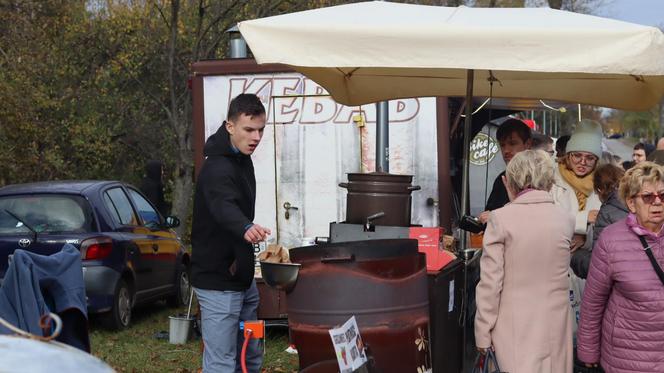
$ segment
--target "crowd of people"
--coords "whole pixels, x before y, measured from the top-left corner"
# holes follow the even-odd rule
[[[640,372],[664,372],[664,273],[661,268],[664,263],[664,168],[664,139],[657,148],[640,143],[634,146],[632,161],[624,162],[602,149],[603,134],[599,124],[591,120],[581,120],[571,136],[560,137],[554,144],[533,133],[527,125],[517,119],[510,119],[498,130],[497,137],[507,168],[495,181],[486,209],[478,218],[487,224],[484,234],[480,281],[476,290],[475,338],[478,350],[483,353],[490,349],[494,350],[502,371],[514,373],[569,373],[578,371],[615,373]]]

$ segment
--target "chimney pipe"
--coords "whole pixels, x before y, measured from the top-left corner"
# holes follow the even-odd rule
[[[389,173],[389,101],[382,101],[377,103],[376,104],[376,111],[377,115],[376,128],[376,166],[375,168],[376,172],[382,172]]]
[[[235,25],[226,31],[229,35],[229,47],[228,58],[247,58],[248,56],[247,46],[246,42],[239,31],[239,28]]]

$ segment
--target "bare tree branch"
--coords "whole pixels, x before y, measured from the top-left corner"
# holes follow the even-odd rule
[[[173,122],[173,128],[177,130],[177,123],[179,120],[179,115],[176,113],[177,109],[177,105],[175,93],[175,82],[174,78],[175,72],[175,67],[177,36],[178,17],[180,10],[180,4],[179,0],[171,0],[171,28],[169,48],[168,61],[169,66],[168,73],[170,97],[172,113],[171,119]]]
[[[549,7],[553,9],[557,9],[560,10],[562,6],[563,0],[548,0]]]
[[[166,25],[166,27],[170,29],[171,27],[171,25],[169,23],[167,18],[163,12],[162,8],[161,8],[157,2],[154,2],[154,4],[158,11],[162,19]]]
[[[231,5],[223,12],[219,15],[212,21],[207,26],[200,34],[196,42],[195,51],[198,53],[200,50],[200,45],[202,40],[213,27],[218,24],[221,20],[225,19],[232,9],[233,10],[239,3],[239,1],[233,1]],[[196,53],[195,56],[194,61],[197,61],[200,56]],[[224,33],[219,33],[222,34]]]
[[[164,110],[169,118],[173,117],[171,110],[156,96],[148,90],[146,84],[139,79],[119,60],[115,60],[131,79],[137,83],[141,88],[143,92],[147,94],[149,98],[153,101]]]
[[[206,49],[204,54],[202,54],[208,58],[213,58],[216,56],[211,55],[214,51],[218,49],[219,44],[222,39],[226,36],[225,33],[218,33],[214,40],[210,43],[209,47]],[[223,27],[227,28],[231,25],[227,22],[225,22]]]
[[[195,29],[196,41],[193,52],[193,61],[198,61],[198,55],[200,47],[201,33],[203,20],[205,12],[204,0],[199,0],[198,9],[198,17],[196,27]]]

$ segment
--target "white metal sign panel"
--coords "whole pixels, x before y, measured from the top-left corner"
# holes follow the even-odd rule
[[[266,107],[268,119],[262,142],[253,156],[257,182],[256,223],[272,228],[274,240],[287,247],[299,246],[317,236],[328,236],[329,222],[345,220],[345,189],[338,187],[339,183],[347,180],[346,174],[353,172],[372,172],[375,167],[375,105],[348,107],[334,102],[318,84],[297,73],[236,75],[204,77],[204,113],[206,138],[215,133],[225,119],[230,100],[241,93],[256,93]],[[423,188],[413,193],[413,223],[428,226],[437,225],[437,212],[426,204],[427,197],[437,199],[436,111],[434,98],[394,100],[390,102],[390,173],[415,175],[414,184]],[[362,128],[357,124],[362,122],[367,123]]]

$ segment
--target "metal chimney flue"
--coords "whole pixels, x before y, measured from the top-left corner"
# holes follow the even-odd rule
[[[226,31],[229,35],[229,49],[228,58],[248,58],[248,50],[246,42],[239,31],[239,28],[235,25]]]
[[[389,173],[389,101],[382,101],[377,103],[376,104],[376,111],[377,115],[376,126],[376,166],[375,168],[376,172],[380,172]]]

